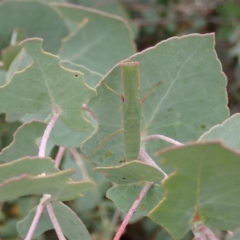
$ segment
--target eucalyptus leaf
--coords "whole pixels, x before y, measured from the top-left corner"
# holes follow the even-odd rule
[[[74,212],[68,207],[62,203],[59,203],[55,202],[57,203],[52,203],[53,210],[63,233],[69,240],[83,239],[84,240],[91,240],[91,238],[86,228],[82,222]],[[53,227],[49,217],[46,209],[44,209],[44,210],[33,236],[35,238],[42,234],[43,233],[48,230],[53,229]],[[22,238],[25,238],[35,215],[36,207],[29,212],[29,214],[23,220],[18,223],[17,228],[19,233]]]
[[[214,49],[214,34],[208,34],[202,35],[198,34],[193,34],[181,37],[174,37],[161,42],[154,47],[132,56],[123,62],[139,62],[140,82],[140,99],[144,100],[142,104],[142,124],[141,128],[142,136],[157,134],[161,134],[182,142],[195,141],[205,132],[215,125],[220,123],[228,117],[229,112],[227,108],[226,87],[226,79],[222,71],[220,63],[216,56]],[[82,150],[86,156],[99,165],[104,166],[108,166],[117,165],[124,160],[122,113],[122,103],[123,90],[121,76],[121,68],[118,64],[105,76],[97,88],[98,96],[92,99],[88,105],[91,110],[96,113],[99,124],[96,132],[86,141],[82,144]],[[157,140],[151,140],[143,145],[153,159],[156,159],[155,154],[158,150],[169,145]]]
[[[169,176],[164,182],[163,187],[165,191],[163,200],[150,212],[149,217],[155,222],[166,228],[168,232],[172,235],[174,239],[179,239],[183,237],[187,231],[191,230],[191,223],[201,221],[210,228],[222,230],[233,230],[239,226],[240,218],[236,213],[240,211],[239,201],[240,191],[236,186],[240,180],[239,170],[240,166],[240,154],[228,148],[217,142],[206,142],[202,143],[193,143],[183,146],[170,148],[159,152],[159,156],[161,157],[163,164],[173,168],[173,172]]]
[[[86,85],[81,74],[81,73],[68,70],[62,67],[59,63],[59,57],[42,51],[42,39],[34,38],[25,41],[21,44],[27,52],[33,58],[33,62],[30,67],[14,75],[10,82],[0,88],[0,111],[4,112],[23,113],[38,113],[49,114],[53,111],[59,111],[60,118],[67,127],[75,131],[88,131],[92,129],[91,123],[83,117],[81,110],[81,106],[87,99],[96,95],[94,90]],[[12,101],[5,101],[8,97]],[[29,88],[24,88],[26,84]]]
[[[27,156],[37,156],[38,154],[39,147],[37,146],[36,139],[43,135],[43,133],[46,127],[46,124],[42,122],[37,122],[35,121],[30,123],[24,124],[17,129],[13,136],[14,138],[13,142],[8,146],[1,151],[0,156],[0,162],[9,162],[13,160]]]

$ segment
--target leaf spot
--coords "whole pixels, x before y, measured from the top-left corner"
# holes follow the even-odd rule
[[[113,155],[112,152],[108,151],[106,151],[105,156],[107,157],[111,157]]]
[[[147,205],[143,203],[142,205],[141,203],[141,209],[144,210],[146,209]]]

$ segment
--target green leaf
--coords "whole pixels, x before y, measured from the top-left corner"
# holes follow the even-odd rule
[[[46,123],[33,121],[33,122],[25,124],[24,124],[17,129],[17,131],[13,134],[14,139],[12,143],[1,151],[0,156],[0,162],[9,162],[16,159],[27,156],[37,156],[38,154],[38,147],[36,143],[36,139],[42,136],[44,131],[46,127]]]
[[[165,195],[162,201],[150,212],[149,216],[152,220],[165,228],[176,239],[183,237],[186,232],[191,229],[190,223],[196,221],[201,221],[210,228],[222,230],[231,230],[239,226],[240,218],[238,213],[240,210],[239,202],[240,194],[240,190],[236,187],[240,180],[239,170],[240,166],[240,154],[232,151],[217,142],[210,142],[206,143],[201,143],[189,144],[182,147],[174,147],[158,153],[165,165],[174,169],[174,170],[164,182],[163,187],[165,191]]]
[[[82,180],[91,179],[96,183],[96,187],[84,193],[84,196],[75,200],[73,204],[70,206],[74,207],[74,211],[77,212],[84,212],[88,210],[93,209],[99,204],[99,202],[103,196],[105,196],[106,192],[109,188],[111,184],[109,180],[106,178],[100,173],[94,170],[92,165],[90,161],[85,159],[84,158],[84,157],[79,154],[79,158],[75,160],[70,152],[71,151],[66,150],[63,163],[62,162],[61,167],[64,171],[64,169],[74,169],[75,173],[72,175],[72,179],[76,181]]]
[[[92,133],[91,131],[87,132],[74,132],[67,128],[61,121],[57,121],[51,134],[50,139],[54,144],[59,146],[75,148],[73,147],[79,147],[81,143],[89,137]]]
[[[7,71],[8,70],[11,64],[14,59],[18,54],[21,50],[21,47],[18,45],[13,45],[15,46],[10,46],[2,50],[2,58],[4,65],[4,67]]]
[[[45,50],[53,53],[57,53],[61,44],[62,38],[66,36],[69,32],[62,18],[54,8],[49,5],[42,3],[38,1],[6,1],[0,5],[0,34],[1,38],[0,43],[0,50],[8,46],[13,32],[16,28],[20,29],[28,37],[39,37],[45,39],[43,46]],[[9,13],[11,13],[11,17],[9,19]]]
[[[85,240],[91,240],[91,238],[86,228],[82,222],[74,212],[68,207],[62,203],[52,203],[53,209],[58,222],[63,233],[67,238],[67,239],[72,240],[80,239]],[[43,233],[48,230],[53,229],[53,227],[49,217],[46,209],[44,209],[44,210],[33,236],[34,239]],[[20,235],[23,239],[26,237],[27,233],[32,222],[35,214],[36,208],[33,208],[29,213],[24,219],[17,224],[17,228]]]
[[[124,184],[140,182],[151,182],[160,183],[164,176],[163,176],[162,172],[158,170],[158,169],[147,164],[136,160],[130,162],[122,164],[118,166],[108,167],[99,167],[94,169],[97,170],[101,172],[108,178],[113,182],[117,184]]]
[[[107,194],[106,196],[113,201],[114,201],[118,208],[125,213],[127,213],[135,200],[136,200],[138,195],[141,191],[144,186],[144,184],[140,183],[134,183],[136,184],[120,185],[114,186],[108,190]],[[134,214],[137,215],[145,216],[161,201],[163,196],[163,192],[162,187],[158,184],[154,184],[150,189],[145,197],[144,197],[139,206]]]
[[[76,181],[78,182],[72,181],[68,181],[64,186],[63,184],[61,188],[58,192],[57,191],[55,195],[56,196],[52,195],[51,200],[56,202],[59,201],[68,201],[79,198],[81,195],[82,197],[82,193],[91,189],[97,185],[92,181],[90,180],[85,180],[83,181]],[[65,171],[61,171],[63,172],[67,172],[67,170]],[[72,172],[74,172],[73,170]]]
[[[16,71],[20,71],[24,69],[32,63],[33,61],[32,57],[28,54],[26,52],[24,49],[22,49],[11,63],[11,64],[8,70],[6,77],[6,82],[7,82],[11,79],[13,75]]]
[[[81,106],[87,99],[96,95],[95,91],[86,85],[81,74],[78,72],[74,72],[61,67],[58,57],[45,52],[41,49],[42,39],[33,38],[35,39],[29,39],[21,43],[22,46],[33,59],[33,63],[23,71],[14,75],[14,76],[9,83],[0,88],[0,111],[4,112],[23,113],[41,113],[50,114],[55,109],[60,112],[60,118],[67,127],[75,131],[86,131],[92,129],[91,123],[82,116]],[[9,101],[5,101],[5,99],[9,99]]]
[[[70,6],[66,7],[65,5],[57,4],[53,4],[57,10],[61,12],[62,15],[66,20],[78,25],[77,29],[64,39],[59,53],[62,60],[85,66],[85,67],[101,74],[105,74],[117,63],[135,52],[135,48],[132,37],[127,24],[124,20],[113,15],[109,15],[99,11],[90,10],[80,6]]]
[[[26,158],[14,161],[10,163],[2,164],[0,166],[0,174],[1,178],[0,187],[0,201],[6,201],[14,199],[23,196],[31,194],[50,194],[53,201],[64,201],[71,200],[80,196],[81,193],[93,187],[94,183],[90,181],[79,181],[77,182],[69,181],[70,175],[71,177],[73,171],[71,170],[62,171],[57,173],[52,173],[53,172],[57,171],[56,170],[53,163],[50,158],[40,158],[37,157],[33,158]],[[37,175],[39,176],[31,176],[36,174],[45,173],[51,173],[45,176]]]
[[[45,208],[42,213],[41,217],[38,223],[33,235],[33,239],[35,239],[41,235],[43,233],[51,229],[53,229],[52,223],[50,219],[47,211],[46,208]],[[27,215],[26,217],[17,223],[17,230],[22,239],[26,239],[25,238],[28,232],[34,217],[35,216],[36,210],[37,207],[34,207]]]
[[[69,69],[83,73],[86,81],[89,86],[95,88],[96,86],[103,77],[103,75],[97,72],[93,71],[92,70],[85,67],[86,66],[76,64],[68,61],[62,61],[61,64],[65,67]]]
[[[47,173],[53,173],[57,171],[57,170],[54,166],[54,162],[51,158],[45,157],[47,158],[30,157],[26,157],[9,163],[1,164],[0,165],[0,181],[1,181],[0,185],[4,184],[1,182],[7,181],[8,179],[16,177],[22,174],[36,175],[44,172]]]
[[[226,87],[226,79],[222,72],[221,66],[214,50],[214,34],[208,34],[202,35],[196,34],[186,36],[171,38],[158,44],[154,47],[134,55],[125,61],[139,62],[140,80],[140,99],[146,98],[142,105],[142,127],[141,125],[142,136],[157,134],[161,134],[181,142],[194,141],[198,139],[204,132],[227,118],[229,113],[227,108]],[[119,162],[124,160],[123,150],[122,113],[122,100],[120,95],[123,95],[120,66],[117,65],[106,75],[97,88],[98,96],[92,99],[88,105],[91,110],[96,113],[99,124],[98,129],[82,146],[82,150],[87,157],[92,159],[96,163],[102,166],[117,165]],[[154,160],[156,151],[169,145],[157,140],[151,140],[146,143],[145,148],[150,155]],[[111,91],[109,88],[113,89],[115,92]]]
[[[238,134],[236,134],[236,129],[240,129],[240,114],[235,114],[229,118],[222,123],[213,127],[207,132],[202,135],[199,139],[198,141],[202,142],[208,140],[221,140],[226,146],[230,147],[239,151],[240,149],[240,138]]]

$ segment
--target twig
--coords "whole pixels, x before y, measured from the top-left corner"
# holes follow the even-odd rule
[[[57,168],[58,168],[60,164],[64,154],[65,150],[65,148],[60,146],[57,153],[55,160],[55,165],[53,165]]]
[[[147,163],[147,164],[156,168],[163,173],[164,177],[164,179],[168,177],[168,176],[154,161],[143,148],[140,148],[139,156],[139,160],[141,160],[143,162]]]
[[[131,218],[138,207],[140,203],[146,194],[153,184],[152,182],[148,182],[143,188],[135,200],[133,204],[129,210],[123,221],[118,230],[114,238],[114,240],[120,240],[120,238],[124,232],[126,227],[128,224]]]
[[[51,132],[59,116],[59,113],[57,109],[56,110],[53,115],[45,130],[39,147],[39,151],[38,156],[41,157],[45,157],[45,153],[47,142],[49,138]]]
[[[119,228],[114,238],[114,240],[119,240],[124,231],[132,216],[138,207],[140,203],[149,190],[153,184],[152,182],[149,182],[145,184],[145,185],[138,196],[137,197],[128,212]],[[147,163],[147,164],[156,168],[163,173],[164,177],[163,181],[168,178],[168,176],[153,160],[143,148],[140,148],[139,156],[139,160],[140,160],[143,162]]]
[[[46,207],[50,218],[52,223],[57,235],[59,240],[66,240],[66,239],[63,234],[60,226],[54,213],[53,206],[52,208],[52,204],[47,204]]]
[[[53,115],[46,128],[43,135],[39,148],[38,156],[41,157],[45,157],[45,153],[47,142],[49,138],[51,132],[59,116],[59,112],[57,108],[55,106]],[[39,205],[38,204],[37,210],[34,217],[33,222],[32,222],[26,237],[25,240],[31,240],[38,223],[44,208],[45,204],[45,203],[49,197],[51,197],[52,196],[48,194],[44,194]],[[44,176],[47,174],[43,173],[40,175]],[[50,218],[52,222],[51,215],[50,217]]]
[[[173,144],[174,145],[180,146],[185,145],[175,140],[170,138],[163,135],[150,135],[142,138],[142,142],[149,141],[147,140],[157,139],[165,141]]]
[[[70,151],[72,154],[74,158],[75,159],[78,166],[82,174],[83,181],[84,180],[88,180],[89,178],[88,173],[82,160],[79,153],[78,154],[77,150],[72,148],[71,150],[70,148]]]
[[[211,229],[210,229],[207,227],[201,222],[197,222],[193,223],[192,231],[194,235],[195,239],[196,240],[219,240],[214,234]]]
[[[31,240],[33,235],[38,223],[44,209],[43,199],[41,199],[40,203],[37,208],[35,215],[30,227],[26,237],[25,236],[25,240]]]

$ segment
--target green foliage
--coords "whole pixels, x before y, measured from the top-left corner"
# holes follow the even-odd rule
[[[236,214],[239,210],[239,206],[228,202],[237,203],[240,196],[240,191],[234,187],[239,181],[238,177],[239,175],[240,154],[234,152],[218,143],[199,143],[197,144],[189,144],[180,148],[172,148],[159,153],[162,160],[163,164],[174,168],[174,173],[164,182],[163,186],[165,190],[165,197],[150,214],[150,218],[157,222],[168,230],[172,236],[179,240],[190,228],[190,222],[202,220],[206,224],[214,229],[227,230],[232,230],[238,226],[239,218]],[[177,226],[173,220],[178,222]]]
[[[228,113],[225,88],[226,84],[225,76],[221,73],[221,67],[214,51],[214,38],[212,34],[202,35],[195,34],[178,38],[172,38],[157,45],[139,54],[134,55],[126,60],[131,61],[139,62],[140,66],[140,99],[147,97],[142,106],[142,135],[149,135],[159,133],[177,140],[184,142],[196,140],[207,130],[214,125],[223,121],[228,117]],[[98,164],[107,165],[111,162],[111,165],[117,165],[120,161],[124,160],[123,149],[122,114],[122,101],[119,95],[123,95],[120,66],[118,64],[106,75],[97,88],[98,96],[90,101],[89,106],[96,114],[98,119],[99,124],[97,132],[88,140],[83,145],[82,149],[85,154]],[[152,141],[145,147],[153,156],[156,151],[165,146],[160,142]],[[212,88],[217,91],[212,92]]]
[[[33,113],[39,113],[50,114],[53,109],[60,112],[60,117],[67,127],[76,131],[84,131],[91,130],[91,125],[87,120],[83,118],[80,107],[84,100],[95,95],[95,91],[91,89],[84,83],[83,76],[77,72],[70,71],[61,67],[59,63],[59,58],[50,54],[44,53],[41,48],[42,40],[38,39],[33,39],[31,40],[27,40],[21,43],[24,48],[31,56],[34,60],[30,67],[19,73],[14,75],[10,82],[0,89],[0,111],[4,112]],[[22,83],[24,81],[29,87],[25,88]],[[4,101],[4,99],[12,99],[13,102],[9,101]]]
[[[57,202],[52,204],[55,214],[56,212],[56,217],[59,222],[59,224],[65,236],[69,239],[76,239],[81,238],[79,239],[89,240],[91,239],[89,234],[86,228],[82,222],[72,210],[62,203],[57,203]],[[45,208],[45,210],[34,235],[34,239],[40,235],[53,227],[49,217]],[[21,237],[24,238],[26,235],[28,230],[25,226],[29,226],[32,221],[35,214],[36,207],[29,212],[29,214],[23,220],[19,222],[17,227]]]
[[[167,39],[139,53],[135,53],[133,38],[139,31],[122,6],[133,8],[135,3],[101,0],[44,1],[14,0],[0,3],[0,201],[4,204],[0,213],[0,238],[4,240],[26,238],[36,221],[35,217],[41,207],[43,211],[38,221],[32,238],[44,240],[52,238],[50,229],[57,229],[49,210],[51,206],[63,235],[70,240],[111,240],[122,215],[134,211],[132,222],[146,218],[140,221],[146,235],[142,234],[142,239],[179,239],[190,240],[198,222],[211,229],[223,239],[238,239],[240,193],[238,189],[240,162],[240,139],[237,133],[240,126],[240,114],[229,115],[226,87],[227,82],[215,50],[215,35],[211,33],[184,35]],[[216,7],[216,11],[226,22],[216,28],[218,38],[229,39],[233,45],[230,56],[239,56],[239,29],[235,21],[240,15],[236,2],[226,2]],[[169,1],[158,1],[163,9],[154,8],[153,1],[149,8],[141,8],[144,1],[139,1],[141,14],[146,22],[158,22],[159,18],[176,19],[181,11],[188,8],[182,2],[177,5]],[[169,35],[195,31],[206,25],[207,21],[196,16],[187,31],[175,32],[182,27],[174,21],[166,25],[164,39]],[[150,26],[141,29],[140,34],[151,35],[161,30],[158,26]],[[197,8],[189,8],[188,13],[197,13]],[[222,235],[229,230],[233,231],[233,236]],[[136,210],[131,206],[140,201]],[[151,187],[141,195],[146,186]]]

